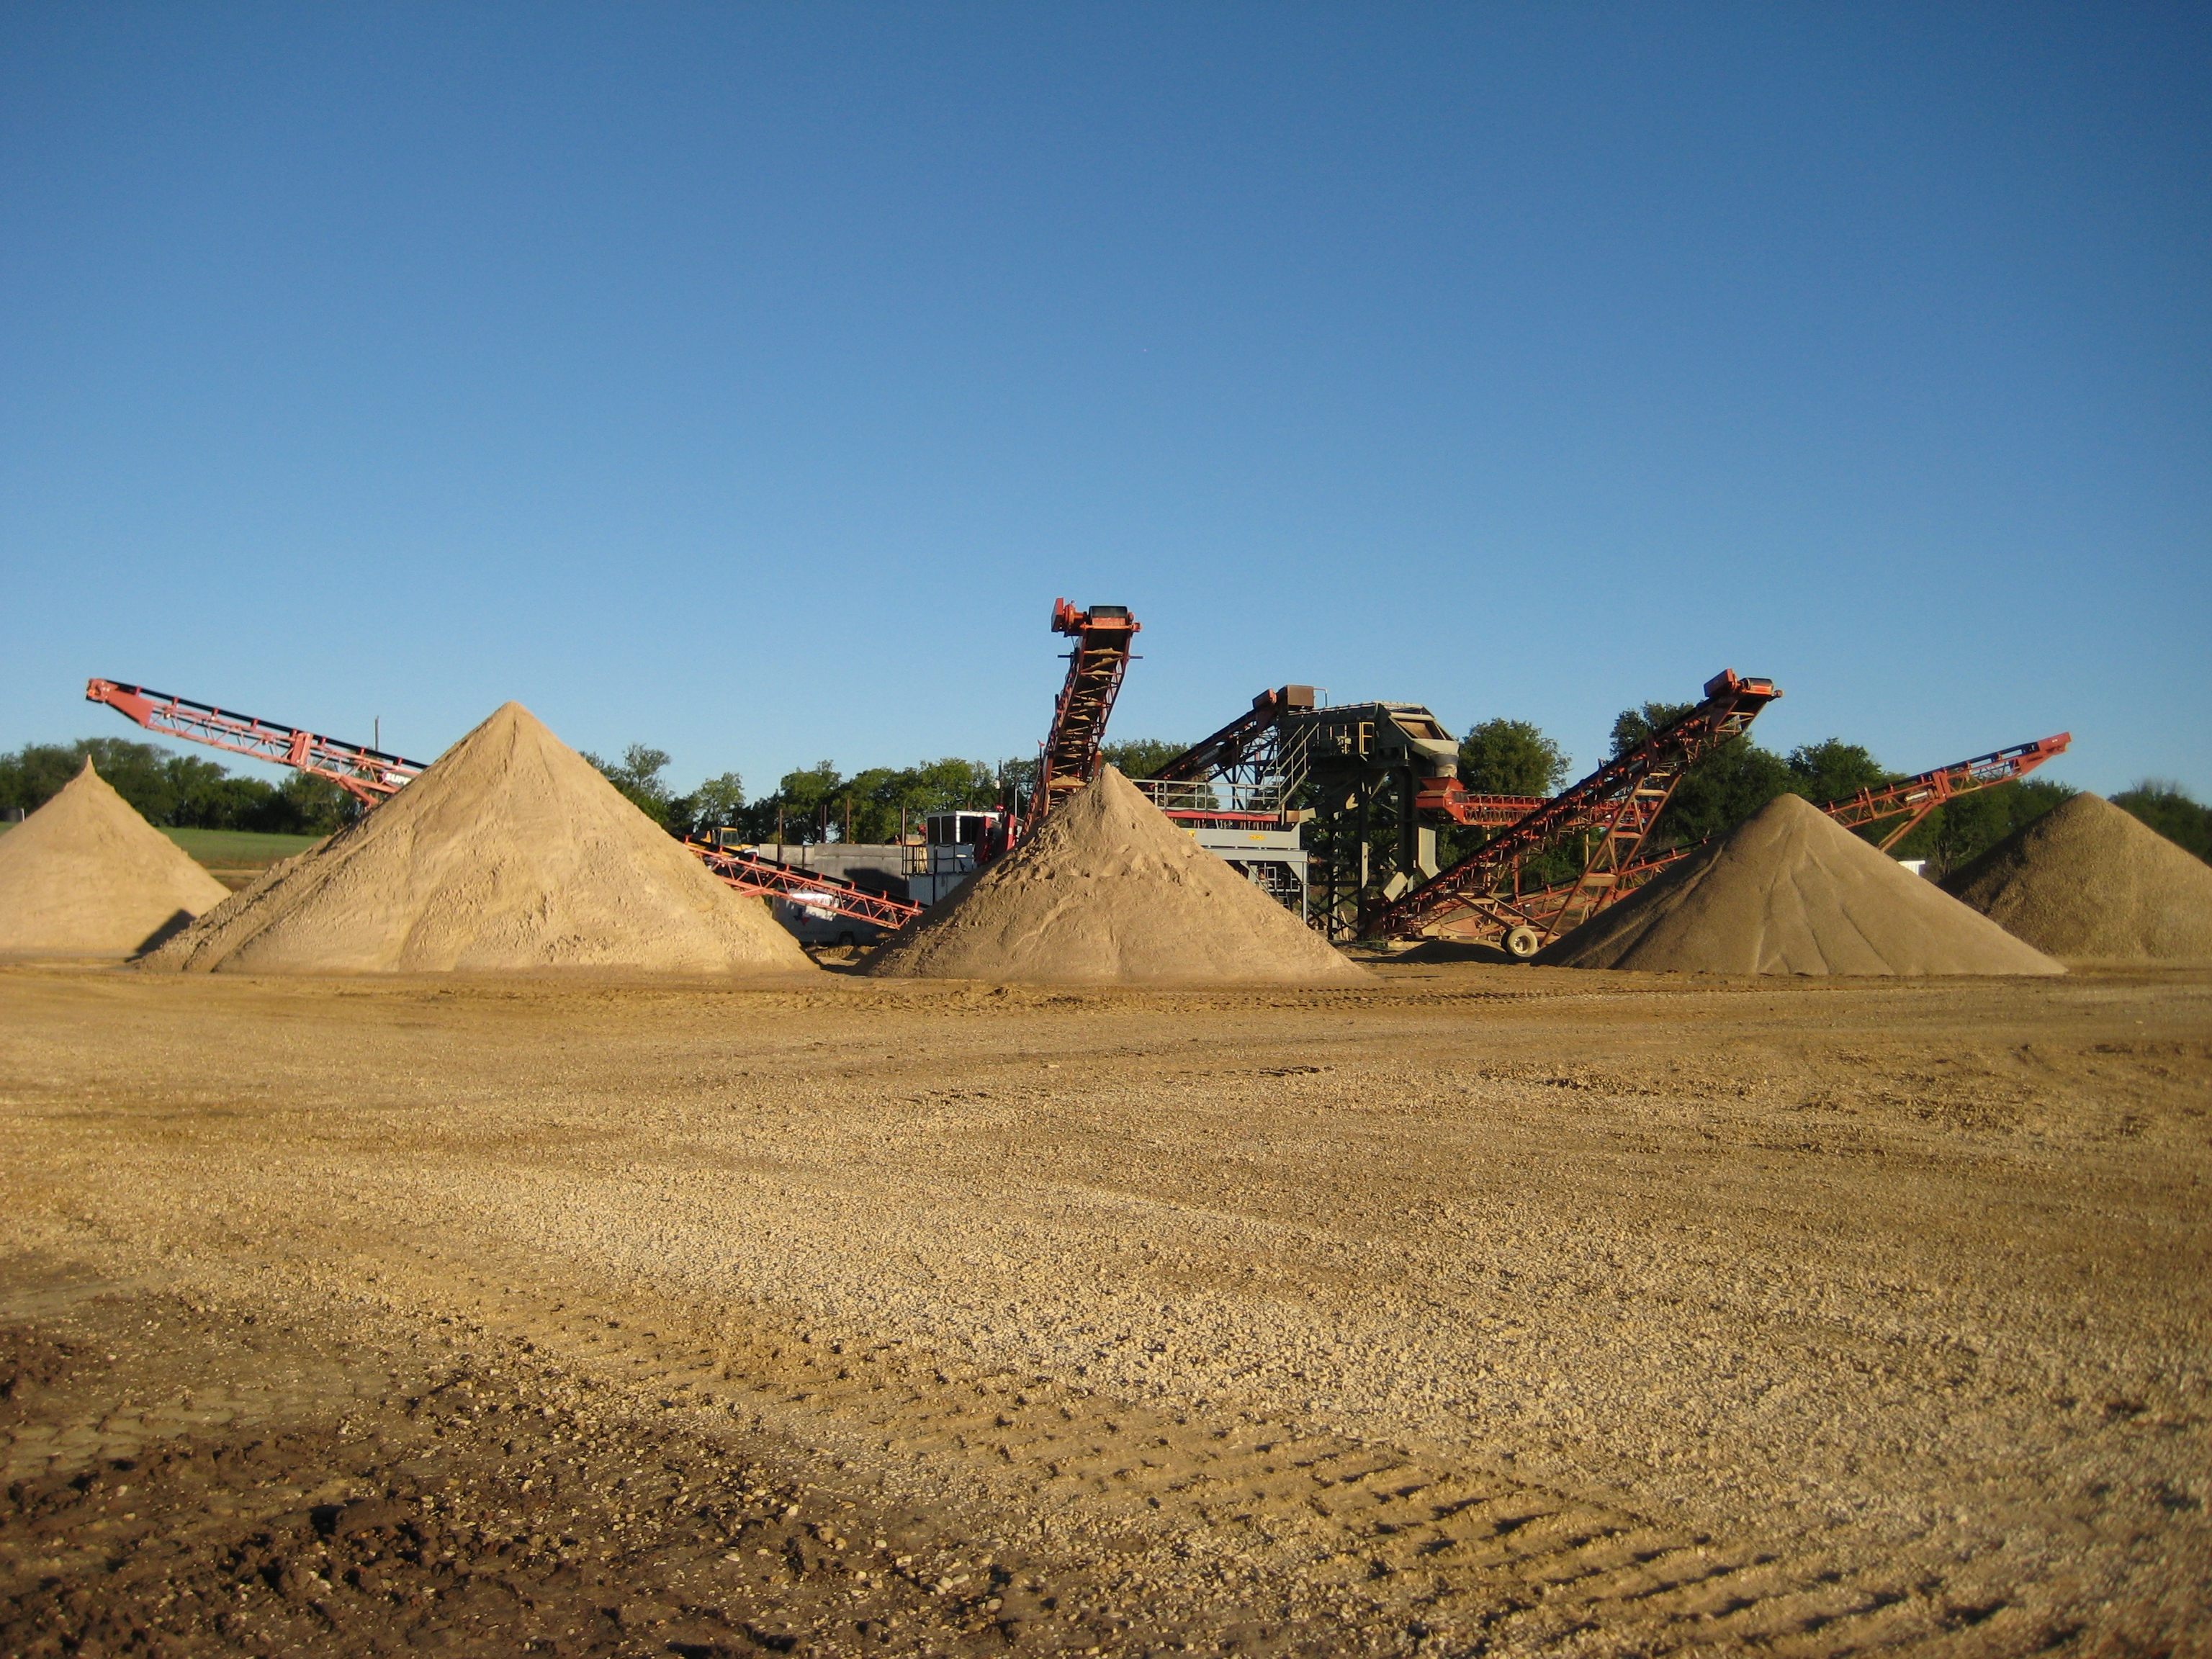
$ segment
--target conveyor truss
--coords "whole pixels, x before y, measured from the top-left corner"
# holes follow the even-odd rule
[[[1097,605],[1079,611],[1064,599],[1057,599],[1051,615],[1051,631],[1074,637],[1076,643],[1067,658],[1069,668],[1039,760],[1038,773],[1024,827],[1025,832],[1035,829],[1052,810],[1096,779],[1101,763],[1101,750],[1108,720],[1131,658],[1133,636],[1142,627],[1125,606]]]
[[[1914,776],[1819,804],[1819,809],[1847,830],[1882,823],[1885,830],[1875,845],[1887,852],[1938,807],[1968,793],[2019,780],[2068,749],[2071,734],[2061,733],[1923,772]],[[1580,880],[1522,893],[1515,902],[1522,921],[1535,935],[1534,945],[1484,908],[1474,906],[1428,924],[1430,934],[1462,940],[1496,942],[1515,955],[1530,955],[1604,907],[1626,896],[1717,838],[1710,837],[1635,858],[1617,870],[1601,890]]]
[[[1555,798],[1470,793],[1455,777],[1433,774],[1413,779],[1414,808],[1463,824],[1502,830],[1467,858],[1369,909],[1351,929],[1325,907],[1310,918],[1326,929],[1374,939],[1435,937],[1494,944],[1523,958],[1696,850],[1698,843],[1647,851],[1650,836],[1676,786],[1698,760],[1747,732],[1759,710],[1782,694],[1770,682],[1723,672],[1704,687],[1704,701]],[[1410,703],[1319,707],[1314,688],[1290,684],[1255,696],[1252,708],[1139,784],[1165,811],[1188,826],[1257,830],[1313,826],[1310,781],[1322,746],[1364,745],[1365,731],[1337,730],[1368,710],[1407,726],[1417,747],[1427,711]],[[2069,747],[2063,733],[1965,760],[1822,804],[1820,809],[1848,829],[1883,824],[1879,847],[1887,851],[1948,800],[2022,777]],[[1534,875],[1540,864],[1572,848],[1581,866],[1571,880],[1543,882]]]
[[[149,731],[288,767],[334,782],[368,810],[389,799],[428,769],[427,763],[136,685],[95,678],[88,682],[86,700],[107,705]],[[742,848],[725,848],[686,839],[682,843],[720,879],[743,894],[785,900],[886,928],[896,927],[921,913],[921,907]]]
[[[1532,956],[1546,939],[1576,925],[1607,902],[1621,872],[1634,864],[1680,780],[1698,760],[1747,733],[1759,711],[1783,694],[1769,679],[1744,678],[1725,669],[1705,684],[1701,702],[1640,740],[1583,779],[1537,807],[1449,868],[1361,917],[1358,932],[1370,939],[1418,936],[1449,917],[1462,923],[1456,932],[1495,934],[1513,956]],[[1523,884],[1534,860],[1571,845],[1582,848],[1583,870],[1565,889],[1546,887],[1546,910],[1532,910]]]
[[[86,700],[107,705],[149,731],[288,767],[336,784],[365,807],[374,807],[422,774],[427,763],[137,686],[94,678],[87,683]]]
[[[847,879],[771,858],[750,847],[726,848],[688,839],[682,844],[702,860],[710,872],[741,892],[782,899],[797,905],[892,930],[921,915],[923,906],[860,886]]]

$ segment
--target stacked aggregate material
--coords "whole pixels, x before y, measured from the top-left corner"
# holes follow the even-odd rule
[[[2055,956],[2088,961],[2212,961],[2212,868],[2102,797],[2082,793],[2017,831],[1944,881],[1943,889],[2021,939]]]
[[[125,957],[138,952],[219,904],[228,895],[221,884],[145,820],[101,778],[88,759],[76,777],[0,841],[0,953]]]
[[[1784,795],[1770,803],[1725,838],[1702,850],[1548,947],[1535,958],[1540,964],[1656,971],[1823,975],[2063,974],[2064,968],[1910,872],[1800,798]]]
[[[1352,983],[1370,976],[1214,854],[1199,847],[1111,767],[1051,814],[1030,840],[890,939],[872,960],[870,973],[893,976],[1063,982]]]
[[[204,941],[226,933],[233,921],[260,902],[260,896],[330,843],[327,836],[301,853],[282,859],[260,872],[244,887],[228,893],[222,902],[204,914],[191,928],[179,932],[146,957],[143,966],[162,969],[180,969],[192,964],[188,959],[204,948]]]
[[[803,952],[759,901],[734,894],[518,703],[505,704],[395,797],[320,847],[276,867],[148,958],[149,967],[251,972],[508,970],[569,968],[678,972],[815,971]]]

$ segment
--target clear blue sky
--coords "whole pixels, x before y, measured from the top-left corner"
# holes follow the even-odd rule
[[[509,696],[580,748],[657,744],[678,784],[734,766],[757,794],[791,766],[1033,753],[1060,674],[1050,601],[1127,603],[1146,623],[1115,733],[1195,738],[1282,681],[1429,703],[1454,732],[1498,714],[1535,720],[1588,766],[1622,706],[1687,697],[1724,664],[1785,686],[1759,732],[1776,749],[1838,733],[1908,770],[2069,728],[2076,749],[2052,775],[2107,792],[2158,773],[2212,799],[2212,20],[2204,5],[12,5],[0,11],[0,567],[8,596],[0,746],[134,729],[79,698],[88,675],[127,679],[365,741],[427,759]]]

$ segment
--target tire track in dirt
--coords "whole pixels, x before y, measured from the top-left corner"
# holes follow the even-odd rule
[[[0,1652],[13,1656],[309,1652],[330,1656],[546,1654],[625,1659],[646,1653],[987,1656],[1029,1633],[1010,1601],[1042,1615],[1046,1648],[1158,1647],[1174,1639],[1139,1608],[1109,1603],[1061,1616],[1060,1601],[1097,1602],[1097,1588],[1049,1559],[967,1560],[928,1525],[873,1514],[812,1481],[774,1438],[623,1419],[559,1399],[561,1379],[494,1343],[458,1353],[382,1317],[365,1345],[359,1308],[286,1296],[281,1312],[46,1260],[15,1256],[0,1319],[0,1445],[33,1448],[0,1491]],[[354,1378],[355,1393],[283,1400],[151,1437],[135,1401],[200,1393],[203,1377],[256,1369]]]
[[[830,1461],[839,1478],[894,1498],[953,1505],[985,1531],[1073,1543],[1123,1567],[1120,1584],[1195,1610],[1230,1587],[1272,1620],[1330,1620],[1395,1645],[1440,1651],[1597,1645],[1605,1651],[1753,1645],[1808,1656],[1911,1646],[1979,1655],[2039,1651],[2051,1633],[1977,1572],[1956,1579],[1711,1536],[1602,1500],[1403,1448],[1313,1431],[1253,1413],[1160,1409],[1117,1400],[1050,1378],[956,1365],[885,1344],[854,1349],[807,1332],[735,1331],[669,1302],[581,1287],[560,1298],[519,1288],[520,1267],[477,1257],[467,1268],[477,1287],[457,1298],[450,1255],[433,1273],[403,1256],[378,1255],[378,1295],[466,1312],[473,1333],[521,1346],[554,1365],[625,1396],[634,1409],[712,1434],[719,1425],[774,1431]],[[628,1302],[626,1316],[610,1322],[575,1310]]]
[[[349,1405],[376,1400],[395,1387],[394,1372],[374,1364],[305,1360],[289,1348],[277,1367],[265,1367],[251,1355],[256,1345],[252,1316],[223,1318],[230,1340],[218,1346],[187,1329],[187,1319],[213,1317],[212,1310],[187,1303],[160,1309],[164,1316],[142,1323],[145,1338],[159,1338],[179,1358],[189,1353],[204,1360],[191,1386],[163,1397],[125,1398],[94,1419],[63,1424],[6,1421],[0,1437],[0,1481],[71,1474],[100,1462],[135,1458],[146,1446],[179,1437],[251,1431],[342,1416]],[[141,1276],[124,1279],[50,1279],[10,1286],[0,1297],[0,1328],[40,1328],[67,1321],[93,1303],[158,1302],[174,1294],[166,1282]],[[8,1389],[0,1396],[11,1400],[18,1384],[55,1380],[42,1374],[59,1364],[76,1382],[95,1377],[117,1358],[95,1346],[79,1345],[23,1376],[10,1364]]]
[[[1151,1116],[1211,1087],[1233,1112],[1260,1115],[1239,1079],[1265,1079],[1272,1098],[1329,1073],[1331,1091],[1380,1110],[1433,1115],[1449,1103],[1446,1072],[1435,1088],[1346,1058],[1362,1040],[1314,1032],[988,1027],[980,998],[968,1048],[926,1058],[905,1051],[915,1032],[793,1028],[735,1038],[704,1017],[656,1048],[627,1030],[599,1062],[568,1052],[570,1010],[561,1006],[560,1059],[533,1072],[516,1042],[364,1037],[350,1077],[338,1073],[319,1028],[227,1096],[171,1097],[166,1079],[116,1061],[110,1073],[70,1084],[70,1044],[56,1044],[51,1079],[11,1079],[25,1120],[38,1118],[49,1187],[27,1205],[73,1226],[114,1226],[120,1264],[188,1247],[212,1273],[289,1257],[264,1288],[290,1298],[310,1286],[374,1310],[389,1296],[411,1323],[456,1312],[463,1299],[486,1340],[530,1344],[641,1421],[743,1434],[752,1424],[814,1447],[826,1479],[953,1501],[935,1507],[972,1533],[1047,1532],[1088,1552],[1103,1582],[1193,1611],[1185,1628],[1222,1632],[1222,1607],[1242,1602],[1272,1617],[1328,1621],[1334,1646],[1662,1650],[1703,1644],[1820,1654],[1912,1645],[1946,1653],[2032,1652],[2066,1634],[2038,1606],[2110,1621],[2100,1632],[2183,1630],[2202,1489],[2186,1463],[2187,1379],[2164,1381],[2134,1356],[2158,1304],[2112,1295],[2113,1274],[2166,1251],[2176,1291],[2171,1348],[2188,1361],[2188,1259],[2197,1235],[2183,1194],[2146,1196],[2146,1172],[2201,1144],[2202,1043],[2193,1030],[2100,1028],[2095,1048],[2042,1039],[2027,1060],[1991,1050],[1964,1076],[1962,1043],[1994,1043],[1988,1020],[1880,1041],[1855,1030],[1939,1012],[1965,996],[1786,996],[1762,990],[1744,1027],[1693,1043],[1680,1025],[1628,1033],[1593,1066],[1588,1032],[1523,1031],[1511,1020],[1456,1039],[1449,1084],[1502,1091],[1486,1127],[1519,1112],[1519,1145],[1585,1159],[1621,1144],[1660,1158],[1661,1130],[1702,1137],[1711,1149],[1677,1166],[1694,1175],[1710,1167],[1755,1197],[1788,1197],[1769,1165],[1811,1157],[1777,1098],[1820,1101],[1819,1135],[1860,1137],[1880,1164],[1853,1165],[1847,1182],[1873,1203],[1925,1176],[1937,1154],[2013,1168],[1930,1190],[2019,1196],[2020,1216],[1955,1210],[1960,1255],[2008,1250],[2022,1264],[2059,1258],[2076,1228],[2107,1236],[2115,1216],[2145,1241],[2083,1258],[2083,1307],[2130,1334],[2128,1345],[2091,1330],[2083,1361],[2124,1360],[2107,1389],[2046,1403],[2031,1371],[1952,1401],[1891,1352],[1901,1333],[1883,1320],[1909,1277],[1846,1309],[1863,1338],[1804,1344],[1808,1364],[1777,1372],[1826,1393],[1890,1462],[1852,1495],[1926,1487],[1931,1497],[2002,1511],[1984,1470],[2019,1484],[2013,1531],[1888,1533],[1898,1559],[1881,1547],[1864,1508],[1809,1522],[1772,1510],[1771,1528],[1742,1518],[1751,1505],[1686,1502],[1679,1490],[1633,1503],[1531,1480],[1486,1453],[1427,1443],[1426,1426],[1369,1416],[1368,1440],[1332,1437],[1279,1404],[1243,1415],[1218,1403],[1235,1383],[1176,1358],[1161,1370],[1195,1385],[1190,1410],[1143,1407],[1085,1389],[1083,1354],[1036,1354],[1037,1373],[963,1367],[957,1250],[940,1332],[909,1322],[905,1345],[847,1345],[772,1327],[778,1307],[860,1329],[866,1306],[823,1297],[777,1265],[787,1236],[759,1209],[716,1212],[755,1229],[754,1254],[770,1269],[708,1293],[715,1239],[711,1226],[669,1226],[647,1204],[682,1201],[645,1170],[696,1169],[696,1180],[736,1179],[795,1151],[884,1187],[884,1168],[807,1116],[829,1095],[848,1113],[951,1081],[948,1098],[994,1100],[1047,1057],[1117,1066],[1151,1058],[1131,1097],[1063,1109],[1057,1085],[989,1108],[1038,1125],[1030,1152],[1069,1158],[1119,1204],[1157,1199],[1173,1152]],[[1358,1194],[1307,1177],[1357,1165],[1352,1156],[1312,1155],[1277,1124],[1252,1152],[1262,1224]],[[2062,1467],[2006,1464],[1943,1434],[2042,1431],[2055,1416],[2124,1422],[2134,1438]],[[622,1133],[638,1144],[597,1189],[541,1178],[572,1141]],[[557,1229],[519,1230],[513,1218],[627,1216],[635,1243],[626,1254],[580,1253]],[[1085,1233],[1092,1293],[1127,1264],[1111,1204]],[[1367,1261],[1367,1284],[1319,1252],[1297,1270],[1333,1294],[1384,1283],[1396,1264]],[[867,1284],[881,1250],[865,1210],[834,1212]],[[1856,1006],[1855,1024],[1808,1053],[1759,1011],[1765,1004],[1817,1032]],[[1560,1090],[1628,1100],[1600,1117],[1507,1097]],[[2076,1158],[2087,1135],[2141,1136],[2151,1156]],[[1774,1274],[1772,1294],[1802,1310],[1807,1283],[1851,1279],[1837,1271]],[[1450,1035],[1443,1019],[1408,1021],[1384,1036],[1401,1049]],[[701,1109],[744,1112],[703,1158]],[[1534,1462],[1542,1420],[1491,1440]],[[1735,1455],[1723,1444],[1703,1466],[1726,1491]],[[1892,1409],[1923,1412],[1929,1434],[1908,1439]],[[485,1181],[444,1180],[438,1164],[480,1164]],[[1703,1261],[1674,1262],[1659,1287],[1696,1279]],[[199,1076],[198,1040],[163,1071]],[[1577,1262],[1577,1231],[1552,1241],[1550,1257]],[[1225,1051],[1185,1075],[1185,1053],[1211,1044]],[[1693,1010],[1709,992],[1640,994]],[[1822,1424],[1798,1443],[1814,1452],[1839,1443]],[[1121,1367],[1111,1386],[1142,1395],[1147,1379]],[[796,1208],[821,1199],[798,1182],[781,1196]],[[1632,1414],[1623,1482],[1638,1483]],[[1992,1300],[2014,1318],[2039,1316],[2032,1302]],[[1703,1345],[1682,1344],[1667,1363],[1700,1364]],[[1675,1057],[1695,1048],[1694,1075],[1677,1077]]]

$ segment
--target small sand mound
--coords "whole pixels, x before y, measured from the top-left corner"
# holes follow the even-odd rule
[[[1053,813],[1029,842],[891,939],[878,953],[868,971],[890,976],[1066,982],[1350,983],[1370,976],[1215,855],[1198,847],[1111,767]]]
[[[222,884],[143,817],[98,775],[88,759],[76,777],[0,841],[0,953],[126,957],[146,949],[219,904],[228,896]]]
[[[1548,947],[1534,959],[1546,965],[1670,972],[1830,975],[2025,975],[2063,973],[2063,968],[1902,866],[1800,798],[1785,795],[1769,804],[1734,831]]]
[[[815,971],[797,944],[759,902],[732,892],[517,702],[497,710],[392,799],[320,847],[274,868],[148,958],[148,967],[245,972],[488,971],[576,968],[668,972]]]
[[[2212,961],[2212,868],[2099,795],[2079,793],[2017,831],[1944,881],[1943,889],[2037,949],[2080,961]]]

